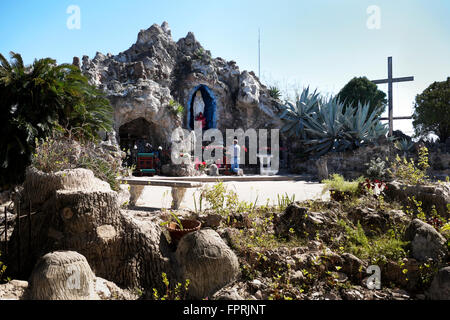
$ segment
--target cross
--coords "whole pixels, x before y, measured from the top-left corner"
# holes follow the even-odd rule
[[[388,79],[376,80],[371,81],[376,84],[381,84],[388,83],[388,118],[381,118],[381,120],[389,120],[389,136],[393,136],[393,120],[412,119],[412,116],[406,117],[393,117],[393,83],[400,82],[414,81],[414,76],[398,78],[393,78],[392,73],[392,57],[388,57]]]

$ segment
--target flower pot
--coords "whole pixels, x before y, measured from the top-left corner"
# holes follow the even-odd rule
[[[183,230],[181,230],[177,223],[173,222],[169,223],[167,227],[167,229],[173,242],[178,243],[181,238],[185,235],[192,232],[198,231],[201,227],[201,222],[197,220],[181,220],[181,224],[183,225]]]

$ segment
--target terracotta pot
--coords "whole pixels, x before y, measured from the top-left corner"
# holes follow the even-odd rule
[[[192,232],[198,231],[201,227],[201,222],[197,220],[181,220],[181,224],[183,225],[183,230],[180,229],[177,223],[173,222],[169,223],[167,227],[168,230],[171,238],[175,243],[179,242],[180,239],[185,235]]]

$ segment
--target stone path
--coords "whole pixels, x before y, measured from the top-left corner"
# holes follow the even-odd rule
[[[229,188],[234,190],[238,194],[240,201],[254,202],[258,196],[258,205],[266,204],[268,198],[270,204],[277,204],[277,194],[283,195],[287,193],[291,199],[294,193],[296,201],[302,201],[310,199],[329,199],[329,193],[322,194],[323,184],[314,182],[298,181],[256,181],[251,182],[225,182],[224,184]],[[171,188],[165,187],[158,187],[146,186],[141,196],[136,203],[137,207],[162,208],[170,208],[172,200],[171,193]],[[188,189],[181,205],[181,209],[189,209],[194,210],[194,192],[196,195],[197,202],[198,200],[199,189]],[[211,182],[206,185],[213,185]]]

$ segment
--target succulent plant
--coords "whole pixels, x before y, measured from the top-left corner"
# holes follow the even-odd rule
[[[381,123],[378,115],[380,110],[376,109],[369,114],[370,107],[369,104],[358,104],[358,109],[349,108],[345,108],[345,104],[336,98],[332,97],[325,101],[316,91],[310,95],[308,87],[302,93],[299,100],[295,106],[289,102],[281,108],[284,110],[280,117],[285,124],[281,131],[288,136],[298,136],[306,147],[305,153],[311,153],[314,157],[319,157],[329,152],[340,152],[359,147],[386,134],[388,130],[386,125]]]
[[[321,99],[320,95],[316,90],[312,93],[309,92],[309,87],[303,90],[299,98],[296,102],[295,105],[288,101],[287,100],[285,105],[281,106],[282,112],[279,118],[283,121],[284,125],[281,129],[281,132],[286,134],[288,136],[301,136],[302,139],[306,139],[305,123],[309,121],[309,117],[313,114],[319,110],[319,106]]]
[[[275,86],[270,86],[268,90],[269,96],[277,100],[281,98],[281,93],[279,89]]]
[[[394,145],[396,149],[397,149],[402,152],[406,155],[414,146],[414,142],[411,141],[405,138],[402,139],[398,140],[397,140]]]

